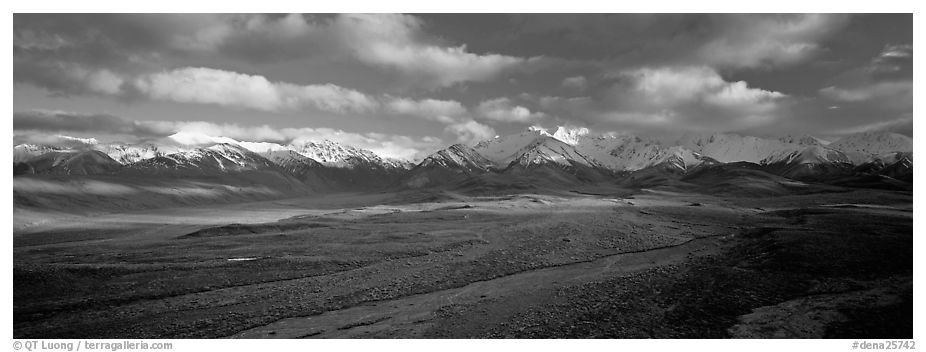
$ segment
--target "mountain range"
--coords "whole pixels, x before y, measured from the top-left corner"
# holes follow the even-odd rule
[[[93,139],[69,139],[82,142],[77,146],[20,144],[14,147],[14,175],[80,176],[180,178],[245,177],[253,184],[267,178],[276,179],[275,184],[284,188],[297,184],[310,191],[349,190],[365,191],[396,188],[460,187],[464,185],[495,185],[499,187],[561,186],[602,182],[635,187],[700,183],[696,178],[711,175],[719,183],[723,177],[765,174],[764,179],[805,182],[814,182],[861,186],[912,187],[912,138],[894,133],[861,133],[847,136],[831,143],[811,136],[788,136],[780,138],[764,138],[727,133],[689,134],[669,143],[627,135],[592,135],[588,129],[559,127],[554,133],[540,127],[531,127],[519,133],[486,140],[472,146],[456,144],[435,152],[417,163],[385,158],[367,150],[327,140],[285,145],[265,142],[233,142],[191,147],[173,145],[100,143]]]

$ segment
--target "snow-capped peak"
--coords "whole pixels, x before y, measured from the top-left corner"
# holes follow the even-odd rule
[[[547,136],[553,137],[552,136],[548,131],[547,129],[542,127],[538,125],[534,125],[527,128],[527,132],[534,133],[538,135]]]

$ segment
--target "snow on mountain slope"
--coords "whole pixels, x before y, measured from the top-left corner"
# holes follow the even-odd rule
[[[576,145],[576,149],[581,153],[595,159],[603,166],[616,171],[638,170],[662,161],[665,157],[658,143],[651,141],[645,141],[637,137],[629,136],[602,136],[598,137],[582,137]]]
[[[509,164],[523,153],[525,148],[539,138],[543,137],[548,138],[553,138],[545,129],[534,126],[517,134],[499,137],[478,143],[473,149],[487,159],[492,161],[498,165],[504,166]]]
[[[818,145],[814,146],[809,146],[799,150],[791,151],[784,150],[776,152],[762,160],[759,164],[772,164],[776,163],[797,164],[811,164],[834,163],[851,163],[850,159],[840,151]]]
[[[492,162],[481,155],[472,148],[461,144],[454,144],[427,157],[420,163],[418,167],[440,167],[458,169],[464,170],[468,172],[484,172],[495,166]]]
[[[27,162],[33,169],[35,174],[72,175],[87,175],[111,173],[121,169],[122,165],[104,153],[97,151],[56,151],[43,154],[37,157],[31,159]]]
[[[787,135],[788,136],[781,137],[776,140],[788,144],[795,144],[805,146],[824,146],[829,143],[815,137],[806,135],[799,136]]]
[[[913,183],[913,158],[912,153],[897,153],[897,159],[892,163],[888,164],[880,170],[878,171],[878,175],[887,176],[899,180]]]
[[[260,155],[266,158],[272,162],[284,168],[284,169],[302,165],[317,166],[322,166],[318,162],[295,151],[287,149],[281,149],[277,150],[271,150],[258,153]]]
[[[129,165],[132,169],[162,173],[176,171],[185,174],[205,175],[250,170],[274,169],[276,165],[265,158],[240,146],[229,144],[218,144],[205,148],[198,148],[165,155],[143,160]]]
[[[454,144],[427,157],[420,163],[402,176],[400,183],[408,187],[415,188],[453,183],[467,177],[486,173],[495,168],[495,164],[481,155],[472,148],[462,144]]]
[[[843,137],[827,146],[842,151],[851,159],[853,163],[860,164],[866,162],[879,155],[896,152],[912,152],[913,148],[912,138],[900,134],[888,132],[864,132]]]
[[[179,151],[179,147],[167,146],[159,147],[153,144],[136,144],[138,145],[110,143],[104,144],[98,143],[95,139],[80,139],[85,146],[79,146],[79,148],[69,148],[62,146],[23,144],[14,147],[14,162],[26,161],[31,158],[50,152],[61,152],[65,151],[76,152],[90,150],[96,150],[105,153],[111,158],[123,165]],[[83,143],[88,140],[92,140],[93,143]],[[78,138],[69,137],[72,141]]]
[[[818,145],[814,145],[794,152],[774,154],[761,162],[767,170],[775,174],[793,179],[804,180],[819,180],[843,176],[851,172],[853,165],[845,154],[839,151]]]
[[[294,145],[283,145],[265,142],[237,142],[242,146],[257,153],[262,154],[272,151],[283,151],[290,150],[329,167],[350,168],[365,164],[371,164],[380,166],[386,169],[410,169],[413,165],[407,161],[382,157],[369,150],[342,144],[328,140],[317,142],[312,142]]]
[[[310,158],[289,149],[271,150],[259,154],[263,156],[280,167],[284,171],[288,174],[293,176],[305,184],[318,190],[330,188],[331,185],[336,183],[337,180],[333,181],[326,178],[325,175],[328,167]]]
[[[576,164],[588,167],[597,167],[599,166],[595,160],[579,153],[575,148],[566,143],[554,138],[542,135],[538,137],[518,151],[510,165],[528,166],[542,164],[554,164],[566,167],[574,166]]]
[[[387,160],[382,158],[371,151],[342,144],[328,140],[324,140],[319,142],[309,142],[298,145],[290,145],[289,148],[326,166],[350,169],[360,167],[369,168],[404,169],[408,165],[392,160]]]
[[[725,163],[743,161],[759,163],[773,155],[780,155],[799,151],[809,146],[819,146],[820,144],[817,140],[811,137],[800,137],[796,138],[788,137],[777,139],[768,139],[750,136],[742,136],[735,134],[728,134],[716,133],[709,135],[687,135],[678,141],[678,145],[689,149],[701,155],[706,156]]]
[[[698,165],[706,158],[688,149],[678,146],[665,147],[656,141],[646,140],[633,136],[600,136],[598,137],[580,137],[575,148],[582,154],[594,159],[601,165],[613,171],[636,171],[662,163],[667,162],[682,170]]]
[[[129,164],[143,160],[178,152],[182,149],[172,146],[159,146],[152,144],[139,144],[135,145],[125,144],[97,144],[92,146],[92,149],[100,151],[110,156],[110,157],[124,165]]]
[[[67,151],[70,149],[55,146],[28,144],[15,145],[13,149],[13,162],[23,162],[38,156],[51,152],[58,152]]]
[[[207,148],[207,150],[216,153],[223,158],[232,162],[234,167],[245,169],[252,169],[273,168],[274,164],[258,154],[238,145],[222,143],[223,144],[216,144]],[[230,166],[223,162],[222,161],[221,166]]]

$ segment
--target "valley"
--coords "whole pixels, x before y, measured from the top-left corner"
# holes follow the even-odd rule
[[[826,190],[770,197],[729,197],[663,190],[599,187],[583,189],[477,195],[448,191],[345,193],[223,205],[167,208],[86,216],[48,213],[47,221],[14,232],[14,337],[19,338],[299,338],[362,337],[391,338],[428,337],[813,337],[862,336],[900,338],[912,337],[912,202],[910,193],[857,189]],[[789,302],[797,300],[813,315],[794,321]]]
[[[387,159],[368,151],[328,141],[291,145],[231,141],[196,147],[87,145],[80,149],[22,145],[14,148],[13,205],[14,337],[19,338],[486,338],[541,337],[586,338],[821,338],[855,336],[901,338],[912,337],[912,145],[908,137],[894,134],[863,134],[832,143],[849,152],[833,149],[812,138],[766,139],[725,134],[683,139],[673,146],[628,136],[590,136],[574,131],[533,129],[471,145],[456,144],[432,154],[415,164]]]

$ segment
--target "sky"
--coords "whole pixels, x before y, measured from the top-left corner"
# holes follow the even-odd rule
[[[911,14],[14,14],[13,43],[14,79],[14,143],[52,143],[62,135],[132,143],[160,141],[171,135],[176,143],[201,144],[223,137],[241,141],[287,143],[327,139],[369,149],[383,156],[414,160],[454,143],[472,144],[495,136],[516,133],[530,126],[587,128],[596,132],[670,139],[689,133],[730,132],[757,136],[810,135],[830,139],[863,131],[889,131],[912,136],[913,110],[912,57],[913,23]]]

